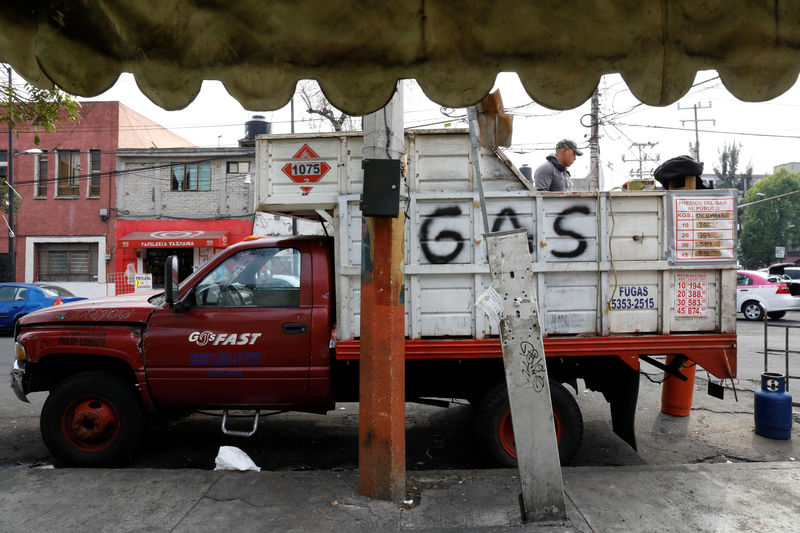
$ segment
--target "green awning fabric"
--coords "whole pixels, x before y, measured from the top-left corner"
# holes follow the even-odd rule
[[[355,116],[376,110],[389,100],[398,79],[415,78],[430,98],[443,106],[460,107],[475,103],[489,92],[499,71],[516,71],[532,99],[553,109],[569,109],[586,101],[604,73],[620,72],[635,96],[648,105],[668,105],[687,92],[698,70],[716,69],[730,93],[745,101],[763,101],[777,96],[793,85],[800,69],[800,2],[789,0],[754,1],[726,0],[528,0],[399,0],[379,2],[352,0],[191,0],[0,1],[0,57],[33,84],[44,87],[53,82],[70,93],[92,97],[111,87],[121,72],[133,72],[141,90],[163,109],[182,109],[196,97],[203,80],[218,79],[246,109],[277,109],[288,103],[298,79],[318,79],[328,99],[337,107]]]

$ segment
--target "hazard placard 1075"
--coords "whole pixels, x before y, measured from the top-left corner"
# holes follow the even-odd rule
[[[675,273],[675,299],[674,312],[675,316],[706,316],[708,309],[708,278],[707,274],[701,273]]]
[[[316,175],[321,174],[321,166],[320,162],[307,162],[303,163],[291,163],[291,174],[297,176],[301,176]]]

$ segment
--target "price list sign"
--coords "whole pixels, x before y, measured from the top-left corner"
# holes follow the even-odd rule
[[[735,203],[733,197],[709,196],[676,196],[673,200],[675,226],[674,231],[674,258],[676,262],[696,262],[714,260],[730,260],[735,258]]]
[[[706,274],[694,273],[676,273],[675,280],[675,302],[674,311],[676,316],[706,316],[708,307],[708,280]]]

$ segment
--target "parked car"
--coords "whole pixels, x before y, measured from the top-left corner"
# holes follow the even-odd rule
[[[772,277],[776,277],[780,280],[789,284],[790,291],[793,296],[800,296],[800,267],[793,263],[778,263],[769,266],[767,269],[764,269],[769,275],[768,279],[772,279]]]
[[[737,272],[737,310],[743,314],[746,319],[756,321],[763,320],[765,312],[770,319],[780,319],[790,310],[800,310],[800,295],[796,296],[792,295],[789,285],[780,275],[771,275],[763,272],[742,270]]]
[[[34,284],[38,287],[44,290],[50,291],[56,293],[60,297],[75,297],[75,294],[68,290],[60,286],[51,283],[45,282],[35,282]]]
[[[46,283],[33,284],[23,283],[0,283],[0,330],[12,331],[18,319],[25,315],[40,309],[63,303],[86,299],[85,297],[78,297],[62,287]]]

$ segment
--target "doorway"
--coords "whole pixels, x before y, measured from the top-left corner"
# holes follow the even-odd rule
[[[177,255],[179,267],[178,272],[179,276],[179,280],[183,280],[193,272],[193,264],[194,248],[152,248],[146,250],[146,256],[143,261],[144,272],[152,274],[153,282],[153,288],[164,288],[164,267],[167,257],[171,255]]]

